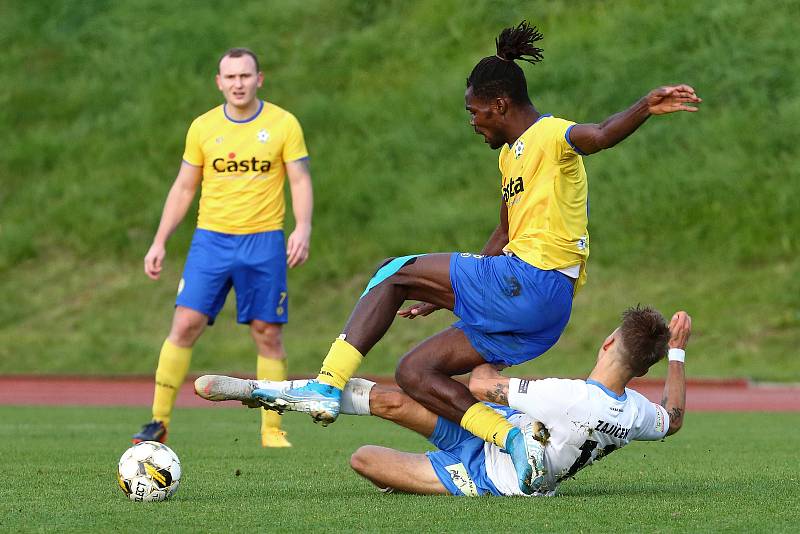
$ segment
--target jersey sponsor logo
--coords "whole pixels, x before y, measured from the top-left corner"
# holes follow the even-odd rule
[[[603,433],[612,437],[619,439],[626,439],[630,431],[630,428],[626,428],[615,424],[606,422],[602,420],[598,420],[597,424],[593,430],[599,432]]]
[[[212,165],[215,170],[220,173],[225,172],[234,173],[256,171],[263,173],[269,172],[272,163],[268,160],[260,160],[255,157],[247,159],[236,160],[236,153],[229,153],[227,160],[223,158],[217,158],[213,160]]]
[[[469,475],[463,463],[459,463],[445,466],[445,468],[449,474],[453,483],[464,495],[472,497],[478,496],[480,495],[474,482]]]
[[[527,393],[529,384],[530,384],[530,381],[525,379],[521,379],[519,382],[518,391],[519,393],[523,394]]]
[[[506,185],[502,187],[502,197],[505,202],[507,202],[512,198],[521,193],[524,192],[524,186],[523,179],[521,176],[515,179],[512,177]]]

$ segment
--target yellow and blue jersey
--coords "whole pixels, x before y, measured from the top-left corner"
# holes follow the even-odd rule
[[[560,270],[579,266],[579,275],[575,287],[575,292],[586,282],[585,266],[589,253],[588,222],[588,190],[587,177],[580,152],[570,141],[568,132],[575,123],[548,115],[543,115],[511,145],[504,145],[499,157],[499,165],[502,176],[501,195],[508,209],[509,241],[504,250],[514,254],[529,264],[544,270]]]
[[[230,234],[253,234],[282,228],[285,210],[284,192],[285,174],[285,163],[302,159],[308,156],[300,124],[291,113],[269,102],[260,101],[259,109],[251,118],[239,121],[231,119],[222,104],[195,119],[188,130],[183,160],[190,165],[202,167],[203,175],[197,227],[201,229]]]

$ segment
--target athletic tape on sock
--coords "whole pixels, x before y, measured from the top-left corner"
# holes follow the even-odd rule
[[[375,382],[360,378],[352,378],[347,383],[342,393],[340,401],[340,413],[350,415],[371,415],[369,403],[369,398],[372,387],[375,386]]]

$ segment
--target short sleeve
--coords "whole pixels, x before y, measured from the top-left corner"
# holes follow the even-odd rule
[[[202,167],[204,163],[204,159],[201,145],[198,133],[197,121],[194,121],[189,128],[186,137],[186,142],[183,156],[183,160],[187,163],[194,166]]]
[[[552,136],[555,160],[559,162],[563,162],[583,154],[580,151],[572,142],[570,138],[570,131],[576,125],[574,122],[558,118],[553,118],[549,123],[549,129],[548,133]]]
[[[631,434],[631,438],[635,440],[646,441],[660,440],[664,438],[669,428],[669,417],[665,408],[650,401],[641,395],[637,395],[636,401],[639,413],[634,430]]]
[[[284,162],[289,162],[298,160],[308,156],[308,152],[305,143],[302,129],[298,121],[294,116],[290,114],[288,119],[288,123],[286,139],[283,148],[282,157]]]
[[[550,378],[541,380],[530,380],[514,378],[509,379],[509,406],[527,414],[546,425],[552,421],[559,419],[566,411],[572,405],[580,398],[581,393],[572,380]]]

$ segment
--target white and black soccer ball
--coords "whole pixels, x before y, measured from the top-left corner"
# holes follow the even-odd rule
[[[182,471],[180,461],[176,454],[168,447],[161,443],[153,441],[144,441],[133,446],[124,452],[119,461],[117,480],[122,491],[133,501],[162,501],[168,498],[176,492],[180,481]]]

